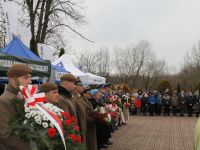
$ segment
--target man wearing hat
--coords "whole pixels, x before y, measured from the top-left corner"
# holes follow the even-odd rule
[[[58,87],[55,83],[47,82],[45,83],[44,83],[41,85],[39,90],[41,91],[39,92],[43,92],[45,93],[46,101],[50,103],[54,104],[58,103],[59,97],[58,91]]]
[[[110,89],[111,83],[102,83],[104,84],[100,84],[97,88],[102,95],[103,95],[99,101],[102,105],[105,105],[105,102],[110,93]]]
[[[86,135],[86,145],[88,150],[97,150],[97,146],[96,129],[96,124],[97,118],[93,110],[93,106],[92,105],[89,101],[92,97],[91,93],[90,92],[90,88],[85,88],[83,91],[82,95],[87,105],[86,107],[87,113],[87,127],[86,132],[87,130]]]
[[[111,138],[110,129],[109,125],[105,124],[97,123],[96,128],[97,140],[97,144],[99,149],[101,148],[105,148],[109,147],[106,145],[110,145],[113,143],[109,141],[109,138]],[[90,91],[91,95],[92,95],[92,99],[88,100],[92,103],[94,109],[98,107],[103,107],[103,105],[98,101],[101,99],[102,95],[98,89],[94,89]]]
[[[104,83],[102,84],[98,87],[99,91],[100,92],[102,96],[100,100],[98,101],[104,106],[106,106],[106,103],[105,103],[107,99],[110,95],[111,91],[111,83]],[[110,132],[109,137],[111,137],[111,132],[114,132],[114,127],[111,123],[110,125],[110,129],[109,127]],[[108,141],[107,140],[107,144],[110,145],[112,144],[112,142]],[[121,113],[122,115],[124,114],[122,113]]]
[[[73,91],[72,94],[74,98],[75,106],[79,120],[80,126],[80,130],[82,134],[82,137],[83,143],[86,143],[86,136],[87,120],[87,111],[86,109],[87,105],[82,96],[81,95],[84,89],[84,88],[80,80],[81,79],[77,79],[77,81],[75,83],[76,86]]]
[[[8,69],[7,73],[8,81],[8,85],[5,90],[3,94],[0,97],[0,150],[29,150],[30,148],[29,143],[26,143],[20,140],[15,136],[10,133],[9,125],[12,118],[15,117],[16,111],[15,105],[13,102],[14,100],[19,101],[24,101],[23,99],[19,99],[17,96],[19,91],[19,85],[26,87],[31,83],[31,75],[32,71],[31,68],[24,64],[16,64],[14,65]]]
[[[59,99],[57,106],[64,110],[66,112],[71,113],[69,114],[73,116],[77,119],[78,119],[77,116],[77,112],[75,107],[75,103],[73,98],[72,91],[74,91],[74,90],[76,86],[75,87],[75,82],[77,81],[76,77],[75,77],[71,74],[70,73],[62,75],[60,79],[61,81],[60,80],[60,85],[58,87],[58,92],[60,96]]]

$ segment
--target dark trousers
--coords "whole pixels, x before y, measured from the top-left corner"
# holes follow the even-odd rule
[[[98,123],[96,127],[97,142],[98,147],[99,147],[105,144],[109,139],[110,138],[111,138],[110,128],[109,125],[105,124]]]
[[[149,110],[150,108],[149,112],[150,110],[150,115],[154,115],[155,111],[155,104],[149,104]]]
[[[164,115],[168,115],[169,117],[170,113],[170,104],[165,104],[164,107]]]
[[[192,116],[192,104],[187,104],[188,116]]]
[[[174,116],[178,115],[177,114],[177,106],[172,106],[173,117]]]
[[[188,112],[187,111],[187,106],[184,104],[180,104],[180,116],[184,116],[184,113]]]
[[[161,104],[157,104],[156,107],[156,113],[158,116],[161,115],[162,104],[161,106]]]
[[[144,114],[142,115],[146,115],[148,107],[148,104],[146,103],[142,103],[141,112]]]

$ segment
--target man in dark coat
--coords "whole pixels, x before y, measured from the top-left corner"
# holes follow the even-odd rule
[[[167,115],[169,116],[170,114],[170,94],[169,96],[166,92],[163,97],[164,111],[164,116]]]
[[[90,88],[85,88],[82,94],[82,95],[84,99],[86,104],[87,116],[87,127],[86,132],[87,130],[86,135],[86,145],[88,150],[97,150],[97,143],[96,130],[96,126],[97,118],[93,109],[93,107],[91,103],[90,103],[88,99],[91,99],[92,97],[89,91],[90,91]]]
[[[21,99],[18,98],[19,86],[20,85],[27,87],[31,82],[31,75],[32,71],[31,68],[26,65],[22,64],[16,64],[9,68],[7,74],[9,82],[4,92],[0,97],[0,150],[27,150],[31,149],[29,143],[25,143],[24,141],[20,140],[15,136],[11,134],[11,132],[9,128],[9,124],[12,118],[15,117],[16,111],[15,104],[11,101],[16,100],[20,100],[24,101],[25,100]]]
[[[82,140],[85,145],[86,143],[86,137],[87,121],[87,112],[86,108],[87,106],[85,101],[81,95],[84,89],[84,88],[80,80],[79,80],[76,83],[75,82],[76,86],[73,92],[72,93],[72,94],[74,97],[75,106],[78,117],[80,122],[79,121],[80,125],[80,130],[82,134]]]
[[[187,110],[186,101],[187,103],[187,97],[184,92],[185,91],[181,91],[181,92],[178,97],[179,101],[180,111],[180,116],[184,116],[184,114]]]
[[[200,97],[198,89],[194,94],[193,99],[195,110],[196,117],[199,117],[200,109]]]
[[[141,95],[143,95],[142,98],[142,107],[141,105],[142,108],[141,109],[144,116],[146,115],[148,108],[148,96],[145,92]]]
[[[108,147],[104,144],[108,144],[106,143],[108,142],[110,137],[110,133],[109,126],[107,124],[101,123],[98,122],[96,126],[97,141],[98,149],[102,148],[106,148]],[[103,107],[103,105],[98,101],[100,100],[102,95],[101,94],[98,89],[95,89],[91,90],[91,92],[92,98],[90,99],[89,100],[93,106],[94,109],[98,107]]]
[[[188,112],[188,116],[191,117],[193,112],[192,113],[193,109],[193,96],[192,92],[188,91],[186,97],[187,95],[187,97],[186,101],[187,99],[186,103]]]
[[[64,110],[64,111],[69,113],[69,114],[73,116],[77,119],[78,119],[77,116],[76,108],[75,107],[75,103],[73,99],[73,95],[71,93],[75,88],[75,82],[78,80],[71,74],[63,74],[65,75],[61,76],[61,80],[60,85],[58,88],[58,92],[60,95],[60,96],[57,106]]]

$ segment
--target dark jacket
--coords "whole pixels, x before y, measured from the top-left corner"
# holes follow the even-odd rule
[[[93,110],[93,106],[92,105],[88,100],[89,99],[84,98],[86,104],[87,116],[87,125],[86,140],[86,145],[88,150],[97,150],[97,145],[96,130],[96,126],[97,118]]]
[[[58,92],[60,95],[59,100],[57,106],[59,107],[66,112],[67,112],[71,115],[75,117],[77,120],[77,114],[75,106],[75,102],[74,102],[72,94],[66,89],[64,87],[60,86],[58,88]]]
[[[87,118],[86,105],[85,101],[82,96],[77,94],[78,93],[72,93],[72,94],[74,98],[73,101],[74,99],[76,111],[79,119],[80,126],[80,130],[82,134],[83,143],[86,143],[86,136],[87,122]]]

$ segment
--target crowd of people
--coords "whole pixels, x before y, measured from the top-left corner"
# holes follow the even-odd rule
[[[17,132],[11,130],[11,123],[16,116],[23,119],[26,118],[19,125],[23,126],[30,118],[32,114],[33,118],[36,112],[51,114],[55,120],[62,127],[59,123],[61,123],[63,119],[59,120],[58,116],[62,114],[64,115],[66,119],[65,124],[74,128],[72,133],[68,135],[71,141],[84,144],[84,149],[91,150],[98,150],[102,148],[106,148],[113,143],[110,139],[113,133],[120,127],[127,124],[129,117],[129,112],[133,115],[149,115],[153,116],[156,115],[171,116],[169,115],[178,116],[176,115],[183,116],[187,114],[192,117],[194,113],[198,118],[200,111],[200,96],[198,90],[193,92],[188,91],[186,92],[182,91],[178,93],[175,91],[172,92],[167,89],[162,93],[155,91],[144,92],[140,90],[136,93],[129,94],[122,90],[112,90],[112,87],[110,83],[101,84],[92,89],[88,86],[84,86],[80,79],[68,73],[61,76],[59,85],[49,82],[44,83],[39,86],[38,94],[44,94],[44,97],[33,97],[30,95],[34,95],[35,88],[31,86],[31,75],[32,71],[31,68],[23,64],[16,64],[9,68],[7,72],[8,80],[8,84],[0,97],[0,150],[29,150],[33,145],[26,138],[31,136],[29,135],[23,139],[24,136],[19,136],[18,132],[26,133],[30,130],[18,128]],[[56,132],[55,128],[49,128],[52,130],[48,130],[48,137],[55,137]],[[41,120],[36,117],[35,119],[37,126],[43,124],[44,128],[48,127],[47,122],[41,124]],[[55,126],[58,131],[59,127],[50,119],[50,122],[49,126],[53,127]],[[45,103],[53,104],[47,106],[52,107],[50,110],[46,110]],[[26,91],[29,87],[31,92],[27,95]],[[51,111],[53,107],[56,110],[54,115]],[[23,103],[24,107],[19,107],[19,103]],[[62,135],[62,130],[60,130],[58,134]],[[25,109],[23,114],[20,109]],[[70,126],[73,122],[75,126]],[[45,146],[44,150],[49,149]],[[34,107],[38,103],[38,107]],[[35,108],[37,111],[33,112]],[[72,128],[68,131],[71,132]],[[77,134],[73,131],[76,130]]]
[[[152,116],[155,115],[159,116],[161,115],[168,116],[172,115],[175,116],[179,115],[180,116],[194,116],[198,117],[200,112],[200,99],[199,90],[193,91],[195,92],[187,91],[182,91],[178,94],[177,91],[170,92],[167,88],[163,93],[161,93],[155,90],[155,91],[142,92],[141,90],[131,96],[130,107],[130,112],[132,115],[137,114],[147,115],[148,114]]]
[[[106,148],[113,143],[110,140],[111,134],[117,130],[119,126],[125,125],[128,118],[129,97],[125,95],[111,95],[111,91],[110,84],[102,84],[94,89],[90,89],[90,87],[84,87],[80,79],[69,73],[61,76],[59,85],[54,84],[56,83],[47,82],[40,85],[38,93],[45,93],[45,101],[54,105],[58,111],[65,112],[69,113],[69,115],[64,115],[68,117],[70,114],[70,120],[66,120],[66,124],[70,126],[70,121],[77,121],[78,127],[74,130],[80,131],[81,138],[81,142],[85,145],[84,149],[93,150],[104,148]],[[22,139],[16,136],[17,133],[11,131],[10,127],[10,123],[17,114],[21,115],[19,109],[23,109],[23,107],[17,107],[13,102],[14,99],[17,102],[22,102],[27,104],[26,101],[29,101],[28,106],[25,107],[25,112],[27,112],[29,108],[28,107],[32,108],[37,103],[41,105],[37,105],[40,109],[37,110],[36,113],[42,109],[44,105],[40,101],[43,97],[40,100],[32,102],[32,97],[27,96],[26,90],[22,91],[31,85],[31,75],[32,71],[31,68],[23,64],[16,64],[9,68],[7,74],[9,82],[0,98],[0,149],[3,150],[25,150],[29,150],[32,145],[27,139]],[[70,134],[72,141],[76,141],[80,142],[80,138],[76,138],[75,134]],[[40,120],[34,118],[38,124],[41,124]],[[57,119],[57,117],[48,111],[47,112]],[[53,137],[53,133],[48,133],[49,136]],[[30,93],[35,90],[33,87],[30,91]],[[27,120],[25,120],[22,125],[26,124]],[[25,118],[30,118],[30,116],[26,115]],[[31,115],[36,115],[33,111]],[[41,125],[45,127],[45,123]],[[49,148],[44,148],[45,150]]]

